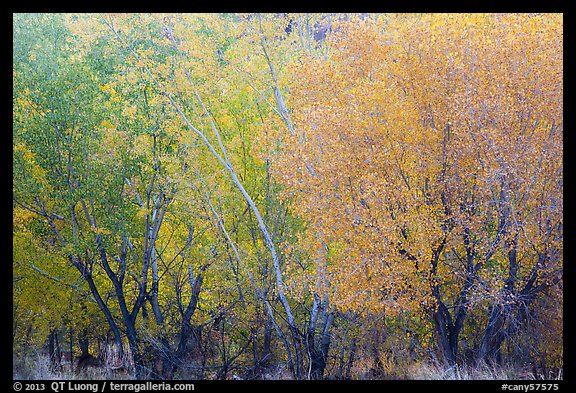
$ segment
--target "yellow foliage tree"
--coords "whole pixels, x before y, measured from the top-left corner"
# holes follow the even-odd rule
[[[328,251],[327,275],[333,303],[341,308],[393,314],[406,309],[431,315],[439,344],[447,361],[454,362],[458,356],[458,340],[471,307],[486,307],[484,335],[477,351],[481,360],[496,359],[503,341],[512,334],[521,313],[529,309],[535,297],[558,284],[562,276],[562,15],[477,15],[429,14],[389,16],[338,23],[329,39],[328,57],[318,58],[309,57],[294,65],[290,88],[296,134],[275,134],[281,146],[273,157],[274,172],[286,186],[285,196],[293,198],[297,212],[310,221],[305,242],[324,242]],[[310,246],[319,259],[324,248]]]

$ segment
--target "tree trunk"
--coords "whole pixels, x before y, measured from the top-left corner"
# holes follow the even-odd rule
[[[381,338],[381,334],[378,328],[372,328],[372,341],[370,344],[370,351],[372,356],[373,364],[372,370],[370,370],[373,378],[379,379],[383,377],[384,373],[384,369],[381,358],[380,352]]]
[[[310,318],[307,331],[305,345],[306,349],[309,359],[310,364],[309,373],[309,378],[314,379],[319,379],[319,363],[321,362],[320,357],[319,351],[316,350],[315,345],[315,337],[316,325],[318,317],[320,304],[320,300],[318,294],[314,293],[312,308],[310,314]]]
[[[445,361],[448,365],[454,365],[456,361],[456,352],[454,346],[458,342],[453,337],[451,340],[451,327],[453,326],[450,314],[443,302],[437,299],[438,304],[434,316],[434,322],[439,346]]]
[[[501,363],[501,353],[500,348],[505,338],[504,329],[506,318],[506,313],[505,308],[499,305],[492,306],[493,307],[478,350],[477,357],[477,361],[487,363],[493,365]]]
[[[81,356],[88,356],[89,354],[89,342],[87,329],[83,329],[81,334],[82,335],[78,337],[78,341],[81,352]]]
[[[48,339],[48,347],[51,369],[54,371],[59,371],[61,368],[61,351],[60,346],[58,340],[58,336],[57,331],[53,329],[50,333]]]
[[[200,273],[195,279],[192,273],[192,269],[189,267],[189,280],[192,292],[192,295],[182,317],[182,324],[180,330],[178,346],[173,360],[172,361],[171,369],[169,374],[171,379],[173,379],[176,372],[180,366],[182,360],[186,353],[188,341],[194,329],[191,323],[191,319],[197,307],[198,302],[203,280],[203,277]]]
[[[325,316],[323,326],[321,338],[321,349],[322,359],[321,376],[323,376],[327,363],[331,341],[330,328],[332,324],[334,318],[334,314],[328,311]]]
[[[506,338],[505,324],[507,319],[512,316],[517,304],[516,288],[518,265],[516,250],[517,242],[517,234],[508,244],[509,247],[508,256],[509,267],[508,276],[500,292],[501,296],[500,302],[492,306],[491,313],[480,344],[477,356],[477,361],[493,364],[497,364],[501,362],[501,346]]]
[[[357,339],[353,338],[351,343],[350,352],[346,368],[345,377],[347,379],[351,379],[351,371],[355,357],[357,347],[356,340]]]
[[[89,285],[91,292],[95,299],[101,311],[103,312],[112,332],[113,332],[115,342],[122,353],[123,351],[123,347],[122,336],[109,308],[108,307],[101,297],[99,292],[95,284],[91,274],[86,266],[81,262],[73,256],[69,255],[69,259],[71,260],[73,264],[80,272]]]
[[[330,336],[329,332],[333,319],[333,313],[324,311],[323,321],[321,331],[320,344],[320,348],[317,348],[315,344],[316,333],[315,328],[318,311],[317,307],[319,298],[316,296],[313,308],[311,313],[312,315],[307,335],[307,349],[310,359],[309,378],[314,379],[322,379],[327,361],[330,344]]]
[[[342,346],[339,357],[339,365],[336,379],[341,379],[343,378],[344,366],[344,362],[345,348],[346,347]]]
[[[264,333],[263,348],[262,355],[260,359],[260,363],[264,368],[269,364],[271,355],[272,354],[271,349],[271,343],[273,328],[271,321],[268,318],[265,323],[264,329]]]

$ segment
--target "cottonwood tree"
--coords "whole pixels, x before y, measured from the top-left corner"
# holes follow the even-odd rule
[[[533,299],[561,281],[562,197],[562,54],[561,15],[410,15],[338,24],[329,43],[329,57],[322,59],[307,59],[294,67],[294,78],[290,86],[296,135],[281,134],[282,146],[274,163],[275,173],[287,187],[286,196],[295,195],[297,213],[311,221],[308,238],[315,237],[325,242],[333,258],[327,269],[334,302],[345,309],[361,309],[368,304],[374,313],[385,309],[390,316],[402,309],[425,313],[433,319],[438,345],[449,364],[458,360],[458,340],[470,311],[489,316],[476,354],[480,360],[492,360],[507,337],[521,329],[519,309],[528,310]]]
[[[175,378],[197,368],[197,377],[225,378],[242,366],[257,377],[275,362],[285,362],[294,378],[322,378],[338,356],[338,375],[351,377],[353,363],[368,360],[376,371],[383,369],[384,348],[407,346],[412,356],[437,349],[449,365],[461,361],[498,362],[503,355],[561,357],[561,345],[553,337],[561,335],[562,241],[562,15],[545,15],[153,14],[85,14],[81,15],[16,15],[14,35],[14,214],[15,330],[28,343],[34,317],[54,346],[57,329],[110,331],[117,345],[131,355],[137,377]],[[27,296],[50,293],[54,289],[52,306],[44,310]],[[38,249],[46,250],[43,259],[32,256]],[[545,356],[543,342],[555,343]]]
[[[165,215],[175,195],[176,185],[170,175],[174,168],[178,150],[170,129],[165,129],[163,108],[148,101],[146,90],[116,91],[124,86],[105,74],[110,68],[121,62],[122,56],[114,57],[104,41],[96,41],[78,51],[73,46],[74,40],[60,20],[58,35],[52,36],[55,47],[50,53],[42,53],[42,46],[27,53],[30,64],[19,63],[15,71],[16,80],[27,88],[18,89],[15,129],[15,205],[37,215],[48,227],[60,252],[81,275],[112,330],[116,346],[123,348],[124,335],[128,341],[137,378],[145,375],[137,318],[145,303],[149,303],[157,323],[161,325],[162,317],[158,299],[159,275],[159,259],[165,256],[157,248],[157,241]],[[195,309],[201,276],[190,282],[193,293],[188,304],[190,309],[183,317],[189,317]],[[108,52],[108,64],[95,64],[88,60],[100,52]],[[37,78],[31,67],[46,67],[45,78],[33,83],[30,78]],[[108,291],[112,291],[113,303],[108,302]],[[191,245],[189,241],[180,248]],[[72,65],[60,66],[68,62]]]

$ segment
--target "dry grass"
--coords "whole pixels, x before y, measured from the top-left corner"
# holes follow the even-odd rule
[[[268,371],[262,375],[262,379],[265,380],[292,380],[294,379],[291,373],[286,365],[278,365],[277,367]]]
[[[521,367],[506,365],[494,367],[487,364],[483,364],[470,366],[469,365],[448,367],[426,363],[417,363],[412,366],[408,374],[409,379],[422,380],[561,380],[563,377],[562,369],[557,370],[553,373],[546,375],[535,374],[527,369]]]
[[[356,367],[351,379],[366,380],[382,379],[387,380],[521,380],[563,380],[562,368],[548,375],[535,375],[534,372],[516,367],[506,366],[492,367],[486,364],[470,366],[459,366],[447,367],[441,364],[425,362],[413,362],[400,365],[386,360],[383,363],[383,369],[381,374],[377,375],[368,367]],[[92,380],[131,379],[130,375],[125,372],[118,373],[105,365],[101,367],[88,367],[80,372],[66,365],[57,370],[52,369],[48,355],[37,354],[23,358],[14,358],[13,379],[26,380]],[[264,380],[289,380],[293,378],[286,365],[276,365],[260,377]],[[203,376],[210,379],[210,375]],[[328,374],[327,379],[331,379]]]
[[[14,359],[13,375],[13,379],[24,380],[89,380],[130,379],[130,376],[124,372],[115,372],[109,367],[88,367],[80,371],[76,370],[69,365],[62,365],[59,369],[55,369],[51,366],[49,356],[41,354],[37,354],[34,356],[28,356],[24,358]]]
[[[374,360],[367,358],[360,358],[354,365],[351,375],[352,379],[359,380],[562,380],[562,369],[555,369],[543,375],[541,371],[532,370],[529,366],[524,366],[508,364],[493,366],[485,363],[456,365],[451,367],[433,359],[428,361],[416,361],[406,356],[396,356],[391,352],[380,356],[381,369],[377,372],[374,368]]]
[[[418,363],[413,366],[409,372],[411,379],[418,380],[500,380],[523,379],[528,379],[525,377],[521,377],[519,371],[512,368],[504,367],[499,367],[495,368],[485,364],[472,366],[457,366],[447,367],[438,365],[423,363]]]

